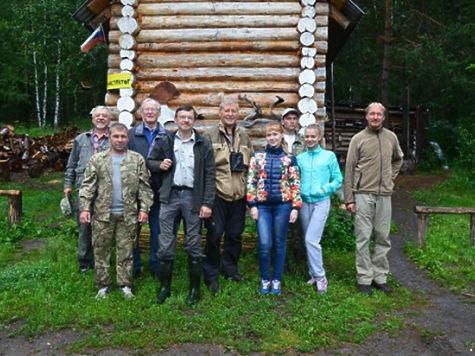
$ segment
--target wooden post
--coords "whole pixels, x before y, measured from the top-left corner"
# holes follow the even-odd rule
[[[418,228],[417,243],[419,247],[420,247],[424,246],[425,242],[425,236],[427,231],[428,223],[428,215],[423,213],[417,213],[417,224]]]
[[[18,190],[0,190],[0,196],[8,196],[8,223],[10,227],[14,224],[20,224],[22,217],[22,192]]]

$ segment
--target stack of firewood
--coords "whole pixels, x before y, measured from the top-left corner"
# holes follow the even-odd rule
[[[27,171],[30,177],[34,178],[40,176],[45,168],[51,167],[58,171],[63,171],[67,161],[72,145],[72,141],[79,132],[79,128],[68,128],[56,134],[37,138],[33,138],[26,134],[20,135],[15,134],[13,126],[7,125],[0,128],[0,175],[5,180],[10,180],[11,172],[16,172]]]

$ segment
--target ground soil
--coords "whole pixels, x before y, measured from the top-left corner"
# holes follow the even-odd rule
[[[349,344],[333,350],[322,350],[316,354],[373,355],[475,355],[475,302],[473,298],[455,295],[430,279],[423,270],[419,270],[403,253],[405,242],[415,237],[416,233],[415,218],[412,209],[416,202],[411,198],[410,192],[416,189],[427,188],[442,181],[445,177],[435,176],[401,176],[398,180],[397,188],[393,197],[393,218],[398,226],[399,231],[392,239],[393,246],[389,255],[392,274],[402,286],[413,291],[417,297],[425,301],[421,306],[397,313],[404,319],[404,328],[395,334],[375,333],[360,345]],[[68,345],[82,338],[82,332],[73,330],[65,330],[49,333],[30,339],[23,336],[10,336],[20,325],[11,325],[0,331],[0,355],[38,355],[63,354]],[[202,344],[181,344],[161,352],[139,351],[110,349],[99,352],[91,350],[85,354],[103,355],[154,354],[174,355],[179,354],[204,355],[219,355],[232,354],[222,345]]]

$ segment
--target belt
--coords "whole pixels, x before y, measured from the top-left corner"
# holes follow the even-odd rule
[[[190,190],[194,189],[192,187],[184,186],[172,186],[172,189],[175,190]]]

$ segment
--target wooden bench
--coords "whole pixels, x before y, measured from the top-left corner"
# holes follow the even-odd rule
[[[20,223],[22,218],[22,192],[19,190],[0,190],[0,196],[4,196],[8,197],[8,222],[9,226]]]
[[[475,208],[465,208],[437,207],[415,206],[414,211],[417,216],[417,223],[418,229],[417,242],[420,248],[424,245],[425,241],[425,237],[428,227],[428,218],[429,214],[470,214],[470,222],[471,230],[470,228],[471,238],[472,243],[475,247]]]

